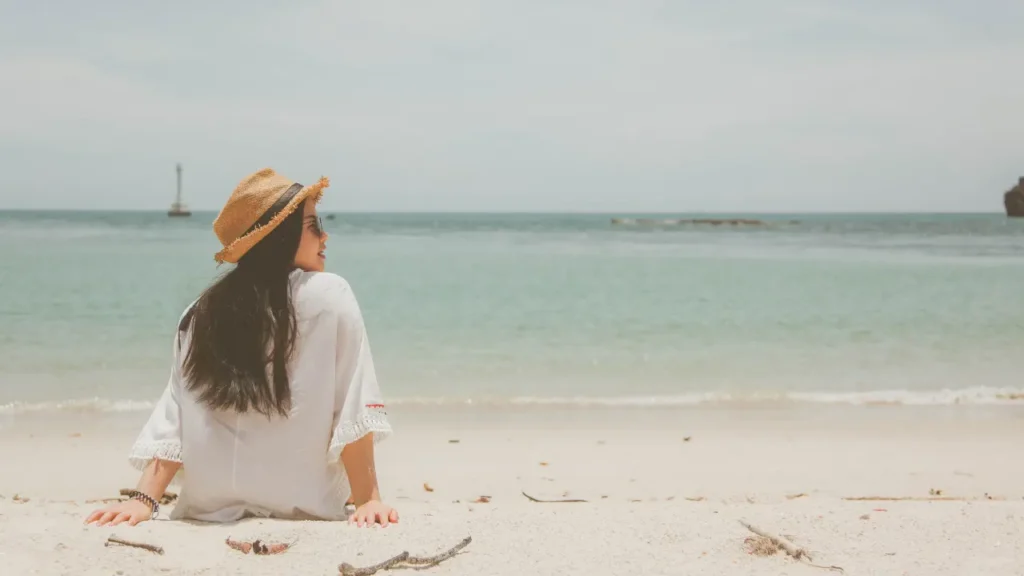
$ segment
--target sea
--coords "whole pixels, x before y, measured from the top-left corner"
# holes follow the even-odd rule
[[[331,213],[323,219],[328,232],[327,269],[350,281],[364,314],[381,387],[390,404],[626,406],[643,407],[777,403],[875,405],[1024,404],[1024,222],[996,214],[375,214]],[[176,321],[188,303],[227,267],[216,265],[212,212],[174,219],[161,212],[42,212],[0,211],[0,411],[148,411],[167,384]],[[665,220],[720,217],[760,218],[762,225],[679,224]]]

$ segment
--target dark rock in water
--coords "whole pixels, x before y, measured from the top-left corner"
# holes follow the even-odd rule
[[[1024,217],[1024,177],[1020,177],[1018,184],[1004,194],[1004,204],[1006,212],[1009,217]]]

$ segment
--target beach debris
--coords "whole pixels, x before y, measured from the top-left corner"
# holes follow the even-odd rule
[[[434,488],[428,483],[424,482],[423,485],[423,489],[427,492],[434,492]]]
[[[370,576],[381,570],[388,570],[403,564],[423,568],[435,566],[453,557],[472,542],[472,536],[468,536],[449,550],[434,556],[420,557],[410,555],[409,551],[405,551],[376,565],[360,568],[354,566],[348,563],[343,563],[338,566],[339,572],[344,576]]]
[[[869,514],[864,514],[859,517],[860,520],[870,520],[870,518],[871,518]]]
[[[761,536],[753,536],[745,539],[744,542],[747,546],[747,553],[758,556],[772,556],[778,553],[782,549],[779,545],[769,538]]]
[[[448,440],[448,443],[452,444],[456,444],[460,443],[460,440],[458,439],[452,439]]]
[[[529,500],[536,503],[586,503],[588,500],[578,499],[556,499],[552,500],[546,499],[539,499],[532,496],[523,491],[521,494]]]
[[[126,499],[122,497],[112,497],[110,498],[104,498],[84,500],[86,504],[107,503],[116,502],[120,502]],[[72,501],[66,501],[66,503],[75,503]]]
[[[844,569],[838,566],[825,566],[814,564],[812,555],[805,549],[798,547],[785,537],[772,534],[754,526],[740,519],[739,523],[759,538],[747,538],[745,541],[751,554],[762,556],[771,556],[781,550],[795,560],[802,561],[809,566],[816,568],[844,573]]]
[[[934,496],[941,496],[942,494],[942,490],[933,488],[929,490],[929,495]]]
[[[808,494],[804,493],[798,493],[794,494],[786,495],[787,500],[791,500],[803,498],[808,496]]]
[[[270,555],[283,553],[293,546],[295,542],[286,543],[278,542],[265,542],[260,539],[257,539],[251,542],[234,540],[228,537],[225,542],[229,547],[245,554],[252,552],[257,555]]]
[[[686,500],[692,502],[701,502],[706,500],[706,498],[702,496],[697,496],[699,497],[685,497]]]
[[[543,461],[539,463],[540,466],[545,467],[549,465],[549,463],[544,461]]]
[[[29,502],[31,499],[27,497],[24,497],[19,494],[15,494],[11,500],[15,503],[21,504]]]
[[[164,549],[160,546],[144,543],[125,540],[111,535],[105,543],[105,547],[109,547],[112,545],[117,545],[142,549],[161,555],[164,555]]]
[[[683,442],[689,443],[692,439],[691,435],[683,438]]]
[[[78,438],[82,437],[82,433],[78,432],[68,435],[70,436],[68,437],[74,438]]]
[[[250,554],[252,547],[252,543],[248,542],[232,540],[229,536],[225,542],[229,547],[233,549],[241,552],[244,554]]]
[[[935,502],[942,501],[951,502],[956,501],[961,502],[987,500],[994,501],[1001,501],[1006,500],[1002,497],[992,496],[986,493],[983,498],[971,497],[941,496],[915,497],[913,496],[873,496],[845,497],[841,498],[846,501],[903,501],[926,502]]]
[[[474,503],[489,503],[491,500],[491,496],[482,495],[475,500],[474,499]]]
[[[339,572],[344,576],[369,576],[374,574],[380,570],[386,570],[396,566],[406,561],[409,557],[409,553],[405,551],[396,556],[378,564],[366,567],[359,568],[347,563],[343,563],[339,565]]]

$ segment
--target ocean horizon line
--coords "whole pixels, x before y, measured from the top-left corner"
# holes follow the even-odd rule
[[[720,216],[725,217],[748,216],[940,216],[1005,216],[1005,212],[1000,210],[988,211],[915,211],[908,210],[840,211],[711,211],[704,210],[686,211],[611,211],[501,210],[491,211],[469,210],[439,210],[435,211],[417,210],[343,210],[324,210],[324,214],[444,216],[448,215],[471,216],[475,215],[488,216],[594,216],[617,217],[678,216]],[[166,214],[167,208],[4,208],[0,207],[0,214]],[[216,215],[220,209],[191,209],[191,215]]]

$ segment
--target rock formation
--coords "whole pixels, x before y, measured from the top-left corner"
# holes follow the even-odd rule
[[[1004,198],[1004,204],[1007,215],[1011,217],[1024,217],[1024,177],[1020,177],[1018,184],[1005,193]]]

